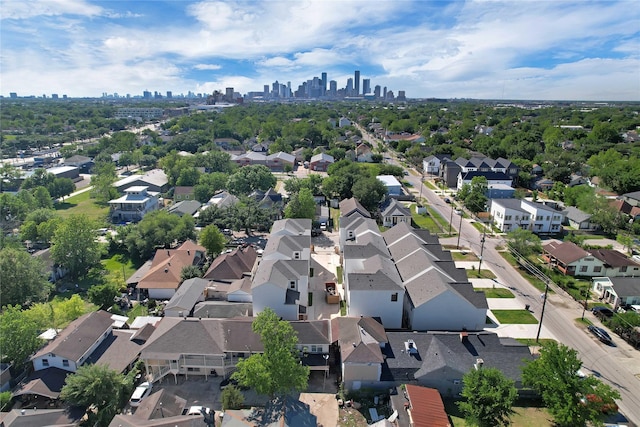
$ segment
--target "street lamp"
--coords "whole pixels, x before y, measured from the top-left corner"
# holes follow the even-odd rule
[[[326,378],[328,375],[328,362],[329,356],[328,354],[324,354],[323,357],[325,360],[325,374],[323,380],[323,392],[325,391],[326,379]]]

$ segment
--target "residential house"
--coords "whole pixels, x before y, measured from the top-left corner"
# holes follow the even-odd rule
[[[320,153],[311,157],[309,164],[309,169],[315,171],[326,172],[329,166],[334,163],[334,159],[331,155],[324,153]]]
[[[266,156],[266,165],[270,170],[274,172],[291,171],[295,169],[296,159],[294,155],[280,151],[276,153]]]
[[[252,272],[257,258],[257,252],[253,246],[237,247],[230,252],[221,254],[215,258],[202,278],[212,281],[230,282],[239,279]]]
[[[170,213],[177,215],[181,217],[185,215],[194,216],[199,212],[202,205],[201,203],[195,200],[184,200],[173,204],[168,207],[167,210]]]
[[[411,224],[412,218],[410,209],[395,199],[391,199],[387,207],[383,209],[382,214],[381,212],[383,226],[388,227],[392,227],[401,222],[405,222]]]
[[[482,172],[486,173],[491,172],[503,173],[508,177],[506,178],[516,182],[519,171],[519,167],[507,159],[502,158],[494,159],[483,156],[473,156],[469,160],[461,157],[453,161],[446,159],[441,162],[440,178],[443,178],[448,187],[455,187],[458,183],[458,176],[461,172],[463,177],[469,172]],[[508,185],[512,185],[510,182]]]
[[[44,408],[29,407],[31,408],[13,409],[8,412],[4,412],[0,414],[0,426],[5,427],[27,427],[38,426],[61,427],[69,427],[80,426],[82,422],[82,417],[84,414],[84,410],[80,408],[57,408],[53,409],[49,408],[43,409]]]
[[[146,186],[150,192],[164,193],[169,190],[169,184],[168,179],[165,173],[162,169],[154,169],[142,175],[133,174],[114,183],[113,186],[117,189],[119,193],[124,193],[125,190],[131,187],[142,186]]]
[[[337,334],[334,338],[338,343],[340,351],[340,361],[341,377],[346,389],[359,389],[362,385],[377,384],[381,379],[384,360],[382,351],[388,340],[384,327],[379,320],[369,317],[340,317],[332,320],[332,329]]]
[[[178,375],[202,377],[207,378],[211,375],[227,377],[235,370],[238,360],[263,351],[263,346],[259,336],[252,331],[253,318],[236,318],[232,319],[204,318],[200,319],[192,318],[183,319],[172,317],[164,317],[150,337],[139,358],[145,362],[146,371],[154,383],[170,373],[177,380]],[[307,357],[301,357],[302,364],[309,366],[312,371],[326,371],[326,362],[322,356],[327,353],[332,340],[328,321],[314,321],[310,322],[290,322],[297,334],[301,352],[307,353]]]
[[[380,175],[375,177],[384,184],[387,189],[387,195],[402,195],[402,185],[395,176],[391,175]]]
[[[195,277],[184,281],[169,301],[164,308],[164,317],[190,317],[197,302],[203,301],[205,298],[206,289],[209,283],[208,280]]]
[[[129,413],[117,414],[108,426],[111,427],[201,427],[206,424],[202,415],[183,415],[183,411],[187,408],[187,400],[174,394],[169,392],[165,389],[161,389],[147,396],[136,409],[133,414]]]
[[[222,208],[231,206],[237,203],[239,200],[236,196],[229,193],[228,191],[223,190],[218,192],[211,197],[208,202],[207,202],[202,206],[201,211],[211,206],[214,206],[218,208]]]
[[[590,253],[572,242],[552,242],[543,246],[543,258],[545,262],[565,275],[574,276],[600,276],[604,275],[605,268],[601,260],[595,257]]]
[[[174,201],[177,202],[187,200],[195,200],[194,187],[192,186],[176,186],[174,189]]]
[[[159,209],[159,193],[155,192],[149,192],[147,186],[133,186],[124,190],[124,195],[108,202],[110,206],[110,215],[112,222],[116,223],[121,222],[138,222],[147,214]]]
[[[286,320],[305,320],[307,315],[310,266],[311,229],[311,219],[286,219],[276,221],[272,228],[272,232],[253,277],[252,291],[253,299],[253,312],[257,315],[267,307],[271,308],[281,317]]]
[[[405,390],[408,407],[395,409],[399,411],[405,408],[414,427],[453,427],[445,410],[444,404],[440,392],[436,389],[424,387],[411,384],[406,384]]]
[[[563,213],[565,216],[565,220],[564,224],[576,229],[581,230],[588,230],[592,231],[597,230],[601,228],[599,224],[591,222],[591,215],[573,206],[569,206],[564,209]]]
[[[503,172],[485,171],[479,171],[474,171],[465,172],[461,171],[458,176],[458,180],[456,186],[459,191],[464,184],[471,184],[473,178],[478,177],[482,177],[486,178],[488,184],[493,186],[497,185],[501,185],[509,187],[513,186],[512,185],[512,179]]]
[[[446,187],[451,188],[456,188],[458,180],[458,175],[462,172],[462,168],[456,161],[446,158],[441,161],[440,172],[439,174],[442,181]]]
[[[385,364],[383,368],[382,381],[392,385],[408,383],[436,389],[443,395],[449,397],[458,396],[464,385],[462,381],[463,376],[471,370],[491,367],[499,370],[509,379],[514,381],[516,389],[523,390],[521,372],[526,362],[534,360],[527,346],[509,338],[502,338],[492,333],[469,333],[464,331],[459,333],[443,332],[386,332],[389,342],[384,348]]]
[[[592,289],[601,300],[610,304],[616,309],[621,306],[636,305],[640,305],[640,280],[636,277],[594,277]]]
[[[82,365],[98,346],[111,334],[113,321],[110,313],[101,310],[86,314],[75,320],[56,337],[34,354],[31,359],[35,371],[55,367],[70,372],[76,372],[77,368]]]
[[[631,220],[635,221],[640,219],[640,206],[633,206],[626,201],[621,199],[616,199],[609,202],[610,206],[613,206],[616,211],[624,214],[628,216]]]
[[[256,190],[248,196],[251,198],[254,198],[257,202],[259,207],[263,209],[272,209],[276,211],[275,217],[272,219],[276,220],[280,219],[280,212],[284,205],[282,194],[278,193],[278,192],[271,188],[264,192],[260,190]]]
[[[173,296],[180,285],[182,281],[181,276],[181,272],[184,267],[191,265],[200,265],[204,262],[206,249],[189,240],[185,242],[176,249],[158,249],[146,274],[137,282],[137,288],[148,293],[148,297],[152,299],[168,300]]]
[[[374,219],[356,216],[340,218],[341,247],[343,259],[343,284],[348,316],[357,316],[379,317],[386,328],[400,328],[402,324],[402,306],[405,292],[400,276],[390,255],[384,240]]]
[[[612,249],[596,248],[588,250],[592,255],[601,261],[604,267],[604,272],[603,276],[612,277],[628,276],[635,277],[640,276],[640,263],[637,262],[616,250]]]
[[[372,152],[371,147],[365,143],[360,143],[360,144],[356,146],[355,154],[357,162],[365,162],[369,163],[372,162],[373,150]]]
[[[42,261],[45,268],[45,272],[49,275],[48,280],[53,283],[62,278],[68,273],[68,270],[60,265],[54,262],[51,256],[51,248],[46,248],[33,253],[32,256],[40,258]]]
[[[640,191],[634,191],[636,192],[631,192],[623,194],[620,198],[628,203],[632,206],[636,207],[640,207]]]
[[[354,215],[363,217],[367,218],[371,218],[371,214],[363,207],[357,199],[352,197],[348,199],[344,199],[339,203],[340,217],[350,217]]]
[[[484,329],[488,306],[484,292],[475,292],[467,277],[465,270],[456,267],[449,251],[444,251],[436,236],[432,235],[426,230],[414,229],[406,222],[402,222],[382,234],[394,264],[400,276],[404,294],[402,309],[402,327],[418,330],[440,330],[449,331],[472,330],[476,331]]]
[[[232,155],[231,160],[240,166],[255,165],[266,165],[267,161],[267,156],[262,153],[250,151],[250,152],[245,153],[237,155]]]
[[[583,185],[588,184],[588,179],[580,175],[575,174],[571,174],[569,182],[567,185],[569,187],[573,187],[579,185]]]
[[[487,189],[485,195],[490,199],[514,198],[516,189],[510,186],[511,185],[491,183],[487,185]]]
[[[435,155],[431,155],[423,159],[423,172],[427,174],[438,175],[440,171],[441,164],[443,160],[447,159],[451,160],[449,156],[445,154],[437,154]]]
[[[351,121],[345,117],[341,117],[338,121],[338,127],[342,128],[343,127],[351,126]]]
[[[79,168],[80,172],[85,173],[90,173],[95,163],[91,158],[85,156],[79,155],[75,155],[71,157],[64,159],[64,166],[70,166]]]
[[[526,200],[512,199],[492,199],[490,202],[490,213],[495,225],[502,232],[508,232],[518,228],[529,230],[536,234],[554,234],[562,231],[561,225],[564,220],[564,214],[549,207],[541,203],[531,202]]]

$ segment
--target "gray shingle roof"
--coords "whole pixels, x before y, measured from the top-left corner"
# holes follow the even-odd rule
[[[191,311],[191,310],[202,295],[209,282],[208,280],[203,279],[195,277],[195,278],[189,279],[183,282],[165,307],[165,310],[172,310],[181,309],[187,312]]]

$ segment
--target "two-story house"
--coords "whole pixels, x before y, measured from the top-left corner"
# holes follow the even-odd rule
[[[141,220],[148,213],[159,209],[159,193],[155,192],[149,192],[147,186],[135,186],[124,189],[124,195],[116,199],[109,201],[111,218],[114,223],[126,221],[137,222]]]
[[[490,202],[490,213],[495,226],[503,232],[508,232],[518,228],[529,230],[536,234],[553,234],[561,232],[564,219],[563,213],[540,203],[517,199],[492,199]]]

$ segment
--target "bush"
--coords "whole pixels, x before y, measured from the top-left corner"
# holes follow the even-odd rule
[[[0,410],[4,412],[8,411],[10,410],[12,406],[11,397],[12,393],[9,391],[4,392],[0,393]]]
[[[222,398],[222,406],[223,410],[234,409],[240,409],[244,403],[244,397],[241,391],[234,385],[232,384],[223,390],[221,398]]]

